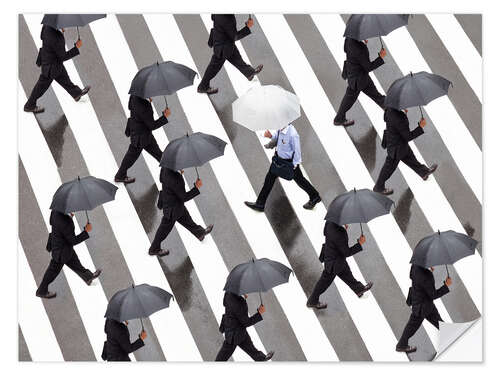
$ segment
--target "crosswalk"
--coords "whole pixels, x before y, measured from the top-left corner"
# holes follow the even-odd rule
[[[289,283],[262,295],[267,309],[263,322],[248,330],[257,349],[276,351],[274,360],[338,361],[349,360],[399,361],[431,359],[438,339],[434,327],[425,324],[414,338],[420,350],[409,356],[393,351],[410,312],[404,301],[410,282],[408,275],[411,252],[417,240],[433,231],[450,229],[464,233],[472,227],[481,234],[481,219],[464,217],[464,205],[480,213],[482,198],[482,152],[452,100],[445,96],[426,106],[424,115],[429,119],[425,135],[442,138],[444,160],[433,160],[441,165],[426,183],[403,165],[399,169],[395,189],[412,191],[411,210],[404,219],[396,212],[374,220],[364,227],[367,240],[364,251],[348,260],[356,279],[375,282],[374,289],[360,300],[338,279],[324,296],[329,308],[317,313],[304,305],[322,269],[317,257],[323,242],[323,219],[331,199],[347,189],[372,187],[382,161],[376,158],[377,169],[360,148],[358,134],[331,125],[345,88],[343,81],[322,79],[326,71],[337,71],[344,61],[343,43],[344,19],[338,14],[293,15],[257,14],[251,36],[236,43],[244,59],[254,66],[263,62],[265,70],[250,82],[228,63],[212,83],[221,91],[210,98],[189,87],[168,98],[172,113],[168,126],[153,133],[162,149],[177,135],[198,131],[212,134],[228,142],[224,155],[201,168],[202,195],[186,204],[194,220],[201,225],[215,224],[214,232],[201,243],[182,227],[176,224],[173,254],[159,261],[146,254],[159,220],[155,211],[156,195],[149,192],[160,190],[158,162],[145,154],[143,180],[126,187],[120,185],[115,199],[93,215],[110,228],[110,233],[95,232],[94,244],[113,242],[124,260],[126,270],[98,258],[84,242],[76,248],[83,265],[91,269],[102,267],[104,273],[114,273],[121,284],[147,282],[172,292],[176,298],[169,308],[150,316],[151,340],[134,355],[136,360],[196,361],[213,360],[223,337],[215,330],[223,313],[222,290],[229,269],[251,257],[267,257],[283,263],[294,270]],[[50,201],[64,175],[82,173],[73,167],[71,157],[81,159],[89,174],[112,181],[128,141],[123,134],[130,82],[138,69],[157,60],[182,63],[203,74],[211,52],[205,43],[212,24],[209,15],[174,15],[168,14],[110,15],[81,30],[84,45],[79,56],[64,63],[72,80],[76,85],[92,84],[91,94],[77,103],[56,83],[46,96],[47,117],[23,113],[22,107],[32,87],[25,83],[36,67],[23,61],[19,71],[19,155],[38,205],[34,208],[44,219],[47,231]],[[302,138],[304,175],[318,188],[324,200],[311,212],[301,208],[307,197],[293,182],[277,181],[264,215],[248,209],[242,201],[256,199],[273,153],[265,148],[261,131],[254,134],[233,123],[229,104],[255,84],[278,84],[300,97],[303,115],[295,124]],[[39,281],[30,270],[34,249],[24,247],[19,237],[19,325],[33,361],[63,361],[66,346],[75,346],[70,337],[62,337],[54,327],[57,314],[34,296]],[[480,316],[482,309],[482,257],[479,247],[475,254],[460,261],[451,268],[454,283],[451,288],[453,295],[436,302],[444,321],[467,321]],[[104,334],[104,313],[115,284],[101,278],[88,287],[70,270],[63,271],[96,361],[100,359]],[[454,15],[427,15],[429,21],[471,89],[462,95],[473,95],[482,101],[481,70],[482,60]],[[392,64],[404,74],[421,70],[432,71],[420,52],[421,47],[407,28],[401,28],[383,38]],[[40,46],[41,14],[22,15],[19,49],[32,56]],[[380,108],[362,94],[352,111],[365,111],[368,121],[355,126],[372,128],[377,149],[385,126]],[[55,157],[60,145],[49,140],[43,130],[52,125],[45,119],[64,115],[68,124],[64,136],[77,146],[66,152],[62,162]],[[370,75],[382,93],[391,73],[385,65]],[[414,141],[411,146],[418,159],[430,162],[428,148]],[[311,37],[327,46],[316,57],[304,43]],[[251,359],[238,349],[232,357],[237,362]],[[349,226],[351,242],[360,235],[358,226]],[[112,92],[104,91],[100,80],[112,82]],[[194,172],[185,171],[186,185],[192,184]],[[455,179],[465,181],[451,194]],[[258,298],[249,296],[249,307],[256,306]],[[159,114],[162,108],[162,101],[153,101]],[[75,33],[66,30],[67,44]],[[436,269],[437,282],[444,270]],[[182,262],[174,267],[173,258]]]

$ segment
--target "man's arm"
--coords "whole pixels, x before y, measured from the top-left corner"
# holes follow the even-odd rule
[[[120,346],[122,350],[128,354],[129,354],[135,351],[144,346],[144,342],[140,337],[132,343],[130,341],[130,337],[124,333],[123,333],[118,337],[118,341]]]
[[[186,192],[185,190],[184,181],[181,176],[181,178],[179,179],[175,179],[175,181],[172,181],[172,189],[174,193],[182,202],[186,202],[192,199],[201,193],[199,190],[195,185],[190,191]]]
[[[64,226],[63,230],[61,231],[66,241],[70,243],[73,246],[78,244],[84,241],[89,238],[89,234],[84,230],[79,235],[75,235],[74,231],[68,226]]]
[[[355,245],[354,245],[350,247],[349,248],[348,243],[345,238],[345,237],[340,235],[340,233],[335,235],[336,236],[332,239],[337,249],[346,257],[352,256],[353,255],[363,250],[362,246],[357,241]]]
[[[358,61],[361,66],[362,66],[366,73],[368,73],[374,70],[384,64],[384,61],[379,55],[375,60],[371,61],[369,59],[369,54],[365,53],[361,53],[363,52],[361,50],[358,54]]]
[[[408,120],[403,118],[398,120],[399,121],[397,127],[399,133],[403,139],[407,142],[409,142],[416,138],[424,133],[423,127],[417,126],[414,130],[410,131],[409,129]]]
[[[66,51],[64,38],[56,41],[56,45],[54,46],[54,50],[58,58],[61,62],[63,62],[72,58],[78,55],[79,55],[79,50],[76,46],[76,45],[72,48],[70,50]]]
[[[263,319],[260,313],[256,312],[255,314],[250,317],[242,311],[241,311],[236,314],[237,318],[241,325],[242,325],[246,328],[251,326],[255,324]]]
[[[293,158],[293,162],[294,168],[302,162],[301,155],[300,136],[295,132],[296,133],[292,135],[291,140],[292,146],[294,151]]]
[[[434,283],[433,285],[432,279],[428,279],[426,278],[423,285],[424,288],[423,288],[428,297],[432,300],[438,299],[439,298],[443,296],[449,292],[449,287],[444,284],[438,289],[436,289]]]
[[[145,110],[143,111],[137,111],[134,115],[137,119],[143,123],[152,131],[159,128],[164,125],[168,123],[168,119],[162,114],[157,120],[154,120],[152,111]]]

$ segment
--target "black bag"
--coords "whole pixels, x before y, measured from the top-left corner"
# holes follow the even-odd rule
[[[381,143],[382,148],[385,149],[387,148],[387,130],[384,130],[384,131]]]
[[[408,306],[412,306],[412,287],[410,287],[408,291],[407,300],[406,298],[406,303]]]
[[[210,31],[209,38],[207,43],[210,48],[214,47],[213,46],[213,39],[214,29],[213,27]]]
[[[287,180],[292,180],[294,176],[294,169],[293,162],[279,157],[276,152],[272,159],[271,167],[270,169],[271,173],[279,177],[283,178]],[[278,130],[277,141],[279,143],[279,137],[280,133]],[[293,153],[292,158],[293,158]]]
[[[49,252],[53,251],[52,250],[52,233],[49,233],[49,234],[46,246],[46,250]]]
[[[126,130],[125,128],[125,133],[126,137],[130,137],[130,123],[131,119],[130,117],[127,121]]]
[[[107,341],[104,342],[104,343],[102,352],[101,357],[104,361],[107,361],[108,356],[107,355]]]
[[[319,261],[322,263],[324,263],[324,252],[325,244],[323,244],[321,250],[319,257]]]
[[[163,194],[162,190],[160,190],[159,193],[157,204],[157,208],[161,210],[162,208],[163,210],[163,198],[162,194]]]
[[[224,321],[225,323],[226,314],[223,314],[221,320],[221,322],[219,327],[219,331],[220,333],[224,333],[225,332],[225,328]]]
[[[42,63],[41,58],[41,52],[42,48],[40,48],[36,59],[36,62],[35,62],[38,67],[41,67]]]
[[[342,73],[341,71],[341,76],[345,81],[348,77],[347,76],[346,70],[347,60],[345,60],[343,66]]]

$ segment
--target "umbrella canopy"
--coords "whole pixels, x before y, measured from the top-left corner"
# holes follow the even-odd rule
[[[192,85],[197,72],[186,66],[170,61],[160,63],[157,62],[138,71],[131,83],[129,94],[138,96],[146,99],[152,97],[164,95],[170,95],[183,88]]]
[[[449,87],[452,83],[443,77],[438,75],[422,71],[417,73],[412,73],[394,81],[388,89],[385,101],[385,106],[397,109],[403,109],[418,106],[426,105],[436,98],[447,95]]]
[[[263,85],[250,88],[247,92],[232,103],[233,120],[243,126],[253,131],[271,129],[280,129],[292,122],[301,116],[299,97],[293,94],[276,85]]]
[[[81,27],[86,25],[93,21],[107,17],[106,14],[45,14],[41,22],[41,24],[47,25],[57,29],[68,27]]]
[[[387,35],[394,30],[400,27],[408,25],[409,14],[352,14],[348,20],[344,34],[344,37],[347,37],[361,41],[367,39],[374,37],[378,37]]]
[[[62,184],[54,194],[50,209],[65,213],[91,210],[104,203],[114,200],[116,192],[118,188],[114,185],[105,180],[90,176],[79,178]]]
[[[173,296],[168,292],[160,288],[146,284],[142,284],[137,286],[132,285],[131,287],[119,291],[115,293],[109,302],[105,315],[105,317],[113,319],[120,322],[133,319],[140,319],[148,317],[152,314],[162,309],[169,307],[170,300]]]
[[[368,189],[357,190],[355,189],[339,195],[330,203],[325,219],[327,221],[331,221],[339,225],[355,223],[367,223],[372,219],[389,213],[390,209],[394,202],[384,195]]]
[[[237,265],[229,274],[225,285],[223,289],[233,293],[239,295],[255,292],[264,292],[269,290],[278,285],[288,282],[290,273],[293,271],[286,266],[278,262],[265,258],[261,258]]]
[[[432,266],[452,264],[465,257],[474,254],[478,242],[474,239],[464,234],[450,230],[448,231],[435,233],[420,240],[414,250],[410,263],[418,265],[427,268]]]
[[[168,144],[163,153],[160,163],[160,167],[166,167],[173,170],[178,170],[191,167],[198,167],[211,160],[224,154],[224,150],[227,143],[217,137],[200,132],[191,134],[175,139]]]

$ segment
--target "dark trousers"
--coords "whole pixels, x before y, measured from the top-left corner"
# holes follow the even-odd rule
[[[379,93],[372,80],[368,75],[367,80],[367,84],[362,88],[356,87],[356,89],[351,88],[351,84],[347,86],[346,92],[343,98],[336,116],[334,120],[341,122],[346,120],[346,112],[353,106],[361,92],[365,93],[369,97],[383,109],[384,107],[385,96]]]
[[[219,352],[216,357],[215,361],[227,361],[231,356],[235,350],[238,345],[243,351],[244,351],[255,361],[264,361],[266,356],[264,353],[255,348],[251,339],[247,332],[246,337],[238,344],[231,344],[224,340],[223,344]]]
[[[158,228],[153,241],[150,248],[151,251],[155,251],[160,250],[161,246],[161,242],[166,238],[172,229],[176,221],[179,223],[192,233],[196,238],[200,237],[204,233],[205,229],[201,226],[195,223],[192,219],[187,209],[183,206],[183,212],[181,216],[177,220],[173,219],[164,214],[164,215]]]
[[[130,145],[123,159],[118,171],[115,176],[117,178],[125,178],[127,175],[127,171],[137,160],[141,154],[143,149],[147,151],[151,155],[160,163],[162,152],[157,143],[154,137],[151,142],[147,146],[143,147],[138,147],[131,144]]]
[[[48,288],[49,284],[55,280],[65,264],[67,266],[85,281],[92,279],[93,273],[89,270],[83,267],[76,253],[73,251],[73,256],[65,263],[61,263],[56,261],[52,258],[51,260],[40,285],[37,291],[42,294],[48,293]]]
[[[401,159],[397,157],[394,158],[388,155],[377,179],[375,187],[376,190],[383,190],[385,187],[385,183],[392,175],[396,169],[400,161],[404,163],[414,171],[422,178],[428,171],[428,167],[420,163],[416,158],[412,150],[409,147],[407,154],[403,157]]]
[[[30,108],[35,107],[37,101],[47,90],[50,86],[53,80],[54,80],[60,85],[75,99],[80,94],[82,90],[77,86],[72,83],[64,66],[62,65],[61,67],[53,68],[50,69],[48,75],[41,74],[39,78],[32,91],[32,92],[25,105],[25,107]],[[57,75],[53,76],[52,71],[57,71]]]
[[[405,327],[401,337],[397,345],[399,347],[405,347],[408,345],[408,341],[417,331],[425,319],[427,320],[439,330],[439,321],[443,321],[439,313],[435,307],[432,312],[424,316],[418,316],[412,312],[408,321]]]
[[[308,303],[315,304],[319,302],[319,298],[321,294],[325,292],[329,287],[337,276],[353,290],[356,294],[360,292],[364,289],[364,285],[360,282],[354,278],[351,271],[349,266],[346,266],[340,273],[328,272],[325,268],[323,271],[320,278],[316,284],[311,295],[308,300]]]
[[[301,189],[305,191],[308,195],[310,200],[311,200],[319,196],[318,192],[312,185],[303,175],[301,171],[300,164],[294,170],[294,175],[293,179]],[[268,196],[270,193],[277,177],[279,177],[271,173],[271,169],[270,168],[265,178],[264,184],[258,196],[256,204],[264,206]]]
[[[208,89],[210,85],[210,80],[215,77],[222,67],[226,60],[223,56],[219,57],[217,55],[213,54],[210,62],[198,87],[201,89]],[[235,45],[233,52],[230,57],[226,59],[241,72],[247,78],[251,76],[254,72],[254,68],[246,63],[242,58],[237,47]]]

